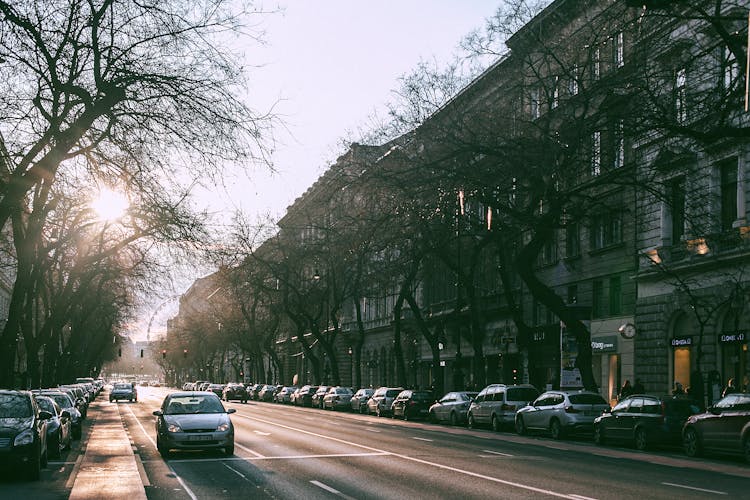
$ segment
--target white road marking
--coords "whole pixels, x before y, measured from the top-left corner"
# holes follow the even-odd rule
[[[257,430],[252,431],[256,434],[264,436],[268,436],[272,434],[268,433],[267,433]]]
[[[418,437],[414,437],[411,439],[418,440],[428,442],[432,442],[435,440],[424,438]]]
[[[491,450],[481,450],[485,453],[489,453],[489,454],[502,456],[509,457],[513,457],[513,455],[505,453],[493,451]]]
[[[165,461],[164,463],[166,464],[170,471],[178,481],[185,491],[191,498],[193,500],[197,500],[197,497],[184,481],[176,472],[169,463]],[[129,411],[146,437],[152,444],[156,450],[156,443],[146,431],[138,418],[128,406],[128,411]]]
[[[261,454],[251,449],[240,444],[235,442],[235,446],[253,455],[258,458],[266,458]]]
[[[664,482],[661,484],[665,485],[670,486],[687,489],[697,491],[708,493],[711,493],[719,495],[727,495],[728,493],[726,492],[701,488],[678,484],[674,483]]]
[[[381,453],[363,453],[341,454],[302,455],[261,456],[255,457],[244,457],[216,458],[207,458],[203,457],[194,459],[171,459],[170,463],[180,463],[195,462],[202,463],[206,462],[245,461],[276,460],[318,459],[331,458],[348,458],[365,457],[388,456],[392,454],[385,451]]]
[[[336,495],[343,498],[351,499],[354,500],[352,498],[329,486],[316,480],[311,480],[310,483],[318,487]]]
[[[376,429],[370,428],[365,430],[367,430],[367,431],[375,433],[380,433],[381,431]]]
[[[576,494],[571,494],[570,497],[574,499],[583,500],[597,500],[597,499],[580,495]]]
[[[387,453],[395,457],[401,458],[405,460],[423,464],[469,476],[478,478],[497,483],[502,484],[559,498],[575,498],[569,495],[524,484],[505,480],[452,467],[437,463],[386,451],[357,443],[333,437],[320,434],[304,429],[288,426],[256,417],[242,415],[238,415],[239,417],[261,422],[305,434],[369,450],[374,452]]]
[[[247,479],[245,475],[235,469],[227,464],[223,462],[222,463],[223,465],[238,475],[244,479]]]

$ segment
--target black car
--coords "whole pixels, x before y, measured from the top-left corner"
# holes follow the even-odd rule
[[[62,450],[70,449],[72,438],[71,421],[70,414],[67,410],[63,410],[52,398],[42,395],[35,395],[35,400],[41,409],[50,413],[50,417],[47,421],[47,447],[49,456],[55,458],[59,458]]]
[[[110,392],[109,397],[109,402],[118,401],[122,399],[126,399],[131,403],[137,400],[136,391],[132,384],[128,383],[116,383]]]
[[[63,409],[69,412],[71,419],[71,434],[73,439],[80,439],[82,436],[82,423],[83,419],[78,408],[74,403],[70,394],[64,391],[48,390],[43,390],[38,393],[51,398]]]
[[[686,397],[676,396],[663,396],[633,395],[622,400],[609,411],[605,412],[594,420],[594,440],[599,444],[616,441],[630,443],[640,450],[644,450],[655,444],[671,444],[678,445],[681,441],[681,434],[683,426],[689,416],[700,412],[700,406],[694,401]]]
[[[750,393],[736,393],[725,396],[704,413],[691,416],[685,424],[682,433],[684,451],[689,457],[699,456],[705,452],[714,452],[736,454],[742,454],[747,462],[750,462]]]
[[[0,464],[22,467],[28,478],[35,480],[40,479],[40,467],[46,467],[47,461],[47,420],[52,417],[49,412],[40,409],[32,394],[26,391],[0,390]]]
[[[299,391],[295,400],[295,405],[299,406],[308,407],[312,407],[312,398],[319,386],[308,385],[304,385]]]
[[[222,396],[225,401],[235,400],[239,400],[246,404],[248,397],[248,392],[243,384],[235,383],[228,383],[224,388]]]
[[[226,455],[231,456],[234,452],[234,429],[228,414],[235,413],[235,409],[225,409],[217,395],[211,392],[174,392],[165,397],[161,409],[153,412],[156,417],[157,448],[161,455],[167,457],[171,449],[186,450],[198,450],[223,449]]]
[[[425,419],[428,417],[429,409],[434,400],[433,394],[429,391],[419,390],[407,390],[400,391],[394,400],[391,406],[391,414],[393,418],[401,417],[405,420],[416,419]]]

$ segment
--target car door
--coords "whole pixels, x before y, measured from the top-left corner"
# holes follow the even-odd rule
[[[439,400],[439,404],[434,406],[434,412],[436,419],[440,421],[446,421],[449,417],[450,411],[452,407],[456,400],[456,393],[447,393],[443,398]]]
[[[543,394],[531,403],[523,412],[523,421],[527,428],[537,429],[546,428],[544,421],[545,412],[549,407],[552,400],[553,396],[549,394]]]
[[[715,434],[715,448],[731,452],[736,452],[741,451],[741,431],[750,418],[747,413],[750,412],[750,398],[741,394],[734,394],[730,406],[722,410],[721,415],[716,425]]]
[[[723,398],[713,406],[700,422],[701,437],[703,446],[708,449],[717,449],[722,450],[726,448],[729,423],[734,412],[733,409],[737,401],[738,395],[732,394]]]
[[[630,439],[625,433],[627,414],[631,401],[631,399],[625,399],[612,408],[611,415],[607,418],[604,430],[607,437],[618,440]]]

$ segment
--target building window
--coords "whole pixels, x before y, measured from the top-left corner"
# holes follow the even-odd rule
[[[687,119],[687,98],[686,94],[687,76],[685,67],[677,70],[675,78],[675,107],[676,119],[678,123],[684,123]]]
[[[673,179],[669,184],[668,204],[671,227],[671,244],[673,245],[679,242],[684,235],[685,227],[685,202],[686,198],[685,193],[684,178]]]
[[[738,171],[737,158],[733,157],[722,162],[719,169],[720,179],[720,217],[721,229],[724,231],[732,229],[734,223],[737,219],[737,201]]]
[[[622,307],[622,301],[621,278],[618,276],[612,276],[609,281],[609,315],[617,315],[621,313]]]
[[[578,293],[578,289],[577,285],[569,285],[567,288],[567,304],[573,304],[577,303]]]
[[[624,165],[625,155],[624,125],[623,120],[617,120],[614,124],[613,138],[614,146],[614,153],[613,151],[614,160],[613,164],[614,168],[619,168]]]
[[[592,318],[599,318],[603,316],[603,284],[601,280],[594,280],[592,284]]]
[[[571,96],[577,95],[579,91],[579,83],[578,85],[579,71],[578,64],[573,64],[571,68],[570,75],[570,79],[568,83],[568,91]]]
[[[624,65],[624,61],[623,32],[618,32],[613,38],[613,59],[615,68],[619,68]]]
[[[541,265],[549,265],[557,263],[557,242],[555,237],[545,243],[542,249],[541,256]]]
[[[531,119],[538,119],[541,115],[541,94],[539,89],[531,89],[530,94],[530,109]]]
[[[601,132],[596,131],[592,133],[591,146],[591,176],[596,176],[600,175],[601,171]]]
[[[566,258],[572,258],[580,256],[580,225],[576,222],[572,223],[569,223],[566,228]]]
[[[554,81],[554,86],[552,91],[552,95],[551,108],[554,109],[558,107],[559,103],[559,77],[555,76]]]
[[[740,76],[740,67],[734,54],[728,47],[725,47],[723,51],[722,63],[723,73],[723,82],[725,90],[731,90],[736,83]]]
[[[591,220],[590,233],[590,248],[593,250],[601,249],[622,242],[622,213],[618,211],[610,211],[599,214],[593,216]]]
[[[601,55],[599,46],[594,50],[593,57],[593,68],[592,73],[594,80],[599,80],[601,72]]]

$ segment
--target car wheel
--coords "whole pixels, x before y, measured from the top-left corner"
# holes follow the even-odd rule
[[[433,411],[429,411],[428,416],[428,420],[429,422],[434,424],[437,423],[437,419],[435,414]]]
[[[41,459],[37,448],[37,453],[35,453],[28,463],[28,467],[26,471],[28,479],[35,481],[40,479]]]
[[[746,436],[743,445],[744,457],[746,462],[750,463],[750,436]]]
[[[61,453],[60,452],[60,447],[62,439],[60,430],[55,437],[51,442],[48,442],[48,451],[51,451],[49,455],[53,458],[59,458]]]
[[[647,434],[644,428],[637,428],[634,435],[634,442],[636,450],[645,451],[648,447],[648,443]]]
[[[40,464],[42,468],[46,468],[48,464],[48,447],[46,447],[44,452],[41,457],[40,462]]]
[[[558,440],[563,437],[563,431],[560,423],[558,419],[553,419],[550,423],[550,434],[553,439]]]
[[[695,457],[700,456],[702,451],[701,446],[700,439],[695,429],[689,426],[683,433],[683,446],[685,454],[690,457]]]
[[[76,427],[78,428],[73,429],[72,433],[73,439],[78,440],[80,440],[82,436],[82,430],[80,427]]]
[[[525,435],[527,431],[525,424],[523,420],[523,417],[517,416],[515,422],[515,427],[517,434],[521,435]]]
[[[500,431],[502,427],[500,422],[496,415],[493,415],[491,419],[491,426],[493,430],[493,431],[498,432]]]
[[[166,447],[164,445],[159,437],[158,433],[157,436],[157,449],[160,454],[163,458],[168,458],[169,456],[169,449]]]
[[[604,429],[600,428],[602,427],[598,425],[594,427],[594,442],[598,445],[604,445],[605,443],[605,433]]]
[[[382,414],[379,406],[377,407],[376,408],[376,416],[378,417],[382,417]]]
[[[409,420],[408,411],[405,409],[404,408],[403,419],[404,421],[408,421]]]
[[[225,453],[227,456],[231,456],[234,455],[234,443],[233,443],[229,446],[225,447]]]
[[[470,413],[467,418],[467,423],[468,427],[472,429],[476,428],[476,422],[472,414]]]
[[[457,426],[459,422],[458,419],[457,414],[454,412],[453,411],[450,415],[450,425],[453,426]]]

